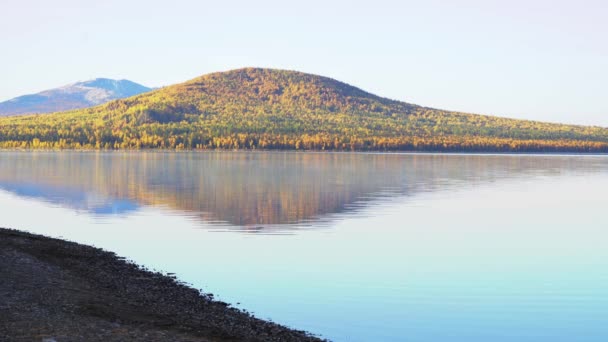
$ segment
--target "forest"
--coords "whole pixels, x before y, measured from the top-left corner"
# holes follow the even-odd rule
[[[557,124],[454,112],[424,107],[383,98],[329,78],[292,71],[252,68],[242,69],[205,75],[184,83],[166,87],[125,99],[116,100],[100,106],[58,113],[0,118],[0,148],[45,149],[253,149],[366,151],[540,152],[608,152],[608,128]]]

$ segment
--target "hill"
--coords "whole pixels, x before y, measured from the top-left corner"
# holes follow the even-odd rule
[[[101,78],[72,84],[61,87],[40,92],[40,93],[21,96],[4,102],[0,102],[0,116],[6,116],[36,113],[48,113],[89,107],[105,103],[113,100],[137,95],[151,90],[151,89],[136,83],[126,80],[116,80]]]
[[[608,128],[554,124],[446,111],[419,106],[380,97],[333,79],[293,71],[253,68],[246,68],[225,72],[209,74],[190,81],[91,108],[59,113],[51,116],[26,116],[0,119],[0,147],[130,149],[146,148],[207,149],[215,148],[232,149],[380,150],[546,152],[608,152]]]

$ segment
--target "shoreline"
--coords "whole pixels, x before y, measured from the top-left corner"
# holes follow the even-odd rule
[[[150,341],[316,341],[323,340],[308,333],[256,318],[249,313],[232,307],[226,303],[214,300],[212,294],[204,294],[180,282],[173,277],[148,270],[129,262],[113,253],[97,248],[11,229],[0,228],[0,340],[7,341]]]
[[[139,149],[45,149],[19,148],[0,148],[0,152],[25,152],[29,153],[38,152],[47,152],[54,153],[65,152],[88,153],[138,153],[142,152],[149,153],[250,153],[279,153],[316,154],[375,154],[398,155],[457,155],[506,156],[608,156],[608,152],[570,152],[566,151],[560,152],[548,151],[542,152],[524,151],[520,152],[514,151],[435,151],[415,150],[411,151],[407,150],[402,151],[384,150],[304,150],[286,149],[282,150],[278,149],[163,149],[159,148]]]

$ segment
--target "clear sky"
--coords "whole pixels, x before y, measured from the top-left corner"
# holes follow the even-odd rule
[[[293,2],[274,0],[243,1],[149,0],[116,0],[94,1],[70,0],[0,0],[0,101],[78,81],[99,77],[124,78],[150,86],[162,86],[181,82],[206,73],[248,66],[292,69],[332,77],[382,96],[437,108],[521,118],[608,126],[608,0],[542,0],[384,1],[347,1],[313,0]]]

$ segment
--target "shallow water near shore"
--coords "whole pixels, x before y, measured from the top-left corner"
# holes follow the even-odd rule
[[[345,153],[217,152],[5,152],[0,152],[0,225],[88,244],[107,249],[147,267],[177,274],[177,278],[261,317],[337,341],[603,341],[608,340],[608,219],[605,211],[608,188],[608,156],[385,154]]]

